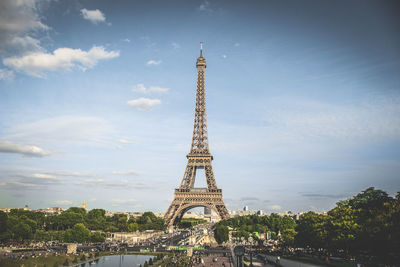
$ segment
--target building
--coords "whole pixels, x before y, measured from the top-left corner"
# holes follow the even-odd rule
[[[150,238],[158,237],[162,235],[164,232],[162,231],[158,231],[148,230],[143,232],[136,231],[138,232],[123,232],[107,233],[106,239],[107,241],[116,242],[121,242],[131,244],[136,244],[146,240]]]
[[[49,207],[51,208],[41,209],[33,210],[36,212],[41,212],[46,214],[44,215],[58,215],[62,213],[65,209],[60,207]]]
[[[81,208],[85,209],[87,212],[88,210],[87,206],[84,200],[81,206]]]

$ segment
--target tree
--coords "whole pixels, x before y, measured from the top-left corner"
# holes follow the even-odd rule
[[[97,231],[92,233],[91,233],[90,237],[90,241],[93,242],[104,242],[105,238],[105,237],[101,232]]]
[[[6,213],[2,211],[0,211],[0,233],[3,233],[7,231],[7,223],[8,217]]]
[[[69,229],[73,227],[75,225],[79,223],[83,223],[84,221],[84,216],[82,212],[78,212],[74,212],[75,209],[81,210],[79,207],[79,209],[77,208],[74,209],[72,208],[69,209],[63,212],[57,217],[57,222],[55,223],[59,226],[57,228],[65,229]]]
[[[357,247],[356,243],[356,239],[360,232],[361,226],[357,222],[357,218],[356,211],[348,206],[348,201],[340,201],[335,208],[328,212],[327,227],[328,235],[328,239],[330,244],[329,248],[335,250],[344,249],[347,255],[351,252],[355,252]]]
[[[128,231],[133,232],[137,231],[139,229],[139,225],[136,223],[130,223],[128,226]]]
[[[225,242],[229,240],[229,230],[227,226],[223,225],[217,225],[215,228],[214,232],[214,236],[218,244],[223,244],[221,243]]]
[[[21,222],[19,223],[13,227],[12,231],[15,239],[25,240],[30,239],[32,235],[32,231],[31,227],[28,224]]]
[[[105,210],[103,209],[92,209],[87,213],[86,220],[87,225],[89,229],[96,230],[104,230],[104,226],[106,221]]]
[[[288,228],[283,231],[281,237],[282,246],[285,248],[294,247],[294,243],[295,237],[297,233],[294,229]]]
[[[89,240],[90,232],[83,223],[79,223],[75,225],[74,224],[73,228],[67,230],[65,234],[65,241],[68,242],[74,242],[83,243]]]
[[[309,212],[302,215],[299,219],[297,223],[296,230],[298,234],[295,237],[295,242],[297,246],[302,247],[309,247],[314,249],[325,248],[326,241],[327,237],[327,233],[326,226],[327,216],[315,213],[316,212]]]

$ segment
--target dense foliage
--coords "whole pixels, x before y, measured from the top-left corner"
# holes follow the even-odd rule
[[[394,263],[400,261],[400,193],[397,193],[395,198],[391,197],[385,192],[381,190],[377,190],[371,187],[350,199],[338,202],[335,208],[329,211],[327,215],[322,215],[311,212],[308,212],[299,219],[296,229],[295,244],[299,247],[307,247],[315,250],[322,249],[331,253],[340,253],[344,256],[351,257],[357,257],[372,261],[383,263]]]
[[[105,210],[101,209],[94,209],[87,212],[83,208],[72,207],[58,215],[51,215],[47,216],[41,212],[37,212],[20,209],[12,209],[8,214],[0,211],[0,241],[13,240],[29,240],[46,241],[55,240],[69,242],[102,242],[105,238],[104,232],[117,232],[153,230],[164,230],[165,228],[163,219],[157,217],[151,212],[145,212],[140,218],[128,218],[123,214],[115,214],[111,217],[105,216]]]
[[[237,238],[243,238],[247,240],[250,236],[257,240],[260,238],[254,233],[263,233],[270,232],[273,239],[277,239],[278,234],[288,229],[293,229],[296,227],[296,223],[291,217],[287,216],[280,216],[277,214],[273,213],[268,216],[259,216],[255,215],[235,217],[227,220],[221,221],[216,225],[216,229],[220,225],[232,228],[232,237]],[[215,239],[220,238],[216,232]]]
[[[283,249],[292,248],[303,248],[349,258],[359,258],[370,262],[389,263],[400,262],[400,192],[395,197],[391,197],[385,192],[372,187],[351,198],[337,203],[335,207],[326,214],[319,214],[312,212],[305,213],[296,221],[289,217],[272,214],[268,216],[247,216],[237,217],[222,221],[217,224],[232,227],[232,236],[247,239],[251,236],[257,239],[253,232],[272,232],[272,239],[279,239]],[[217,240],[219,232],[215,232]]]
[[[189,228],[194,226],[200,224],[206,223],[207,221],[203,219],[187,218],[185,218],[181,220],[179,224],[179,228]]]
[[[229,240],[229,230],[227,226],[221,224],[217,224],[214,230],[214,235],[215,239],[219,245]]]

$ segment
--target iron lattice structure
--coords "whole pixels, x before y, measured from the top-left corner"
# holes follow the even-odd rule
[[[217,187],[212,166],[213,157],[209,151],[206,111],[206,105],[205,82],[204,74],[206,66],[206,61],[202,54],[202,46],[200,52],[200,57],[197,58],[196,67],[198,71],[197,85],[195,106],[194,127],[190,153],[186,156],[188,160],[183,178],[179,188],[175,189],[174,199],[168,209],[164,216],[165,223],[169,227],[175,225],[179,222],[186,211],[195,207],[206,207],[215,211],[221,219],[226,219],[230,217],[222,198],[222,190]],[[207,184],[207,188],[194,188],[197,169],[204,169]]]

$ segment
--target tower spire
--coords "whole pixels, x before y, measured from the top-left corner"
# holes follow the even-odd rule
[[[202,53],[203,47],[203,42],[200,42],[200,57],[203,57]]]

